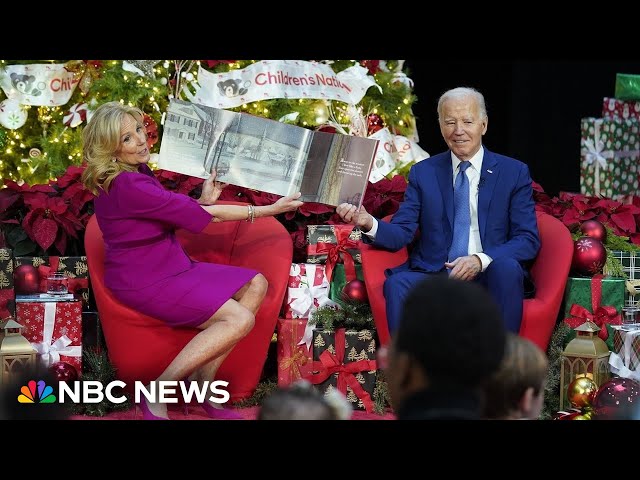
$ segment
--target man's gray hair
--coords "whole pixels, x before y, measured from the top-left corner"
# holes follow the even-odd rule
[[[437,109],[438,115],[438,120],[441,121],[442,114],[442,110],[444,102],[450,99],[457,99],[467,97],[471,97],[475,98],[479,106],[481,118],[486,120],[487,116],[487,112],[484,97],[480,92],[473,88],[467,87],[458,87],[447,91],[439,98]]]

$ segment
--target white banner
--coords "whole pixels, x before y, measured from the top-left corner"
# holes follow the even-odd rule
[[[403,166],[412,161],[418,162],[431,156],[425,151],[415,142],[401,135],[392,135],[388,128],[384,128],[367,137],[379,140],[379,144],[373,166],[369,178],[370,183],[375,183],[381,180],[388,174],[395,169]]]
[[[17,100],[21,105],[56,106],[64,105],[68,102],[76,87],[78,80],[74,78],[73,73],[66,70],[63,64],[31,64],[29,65],[10,65],[0,69],[0,86],[8,98]]]
[[[354,65],[337,74],[327,65],[314,62],[291,60],[263,60],[240,70],[233,70],[227,73],[213,74],[200,67],[198,75],[198,82],[190,85],[196,89],[195,95],[186,88],[182,92],[192,102],[219,108],[234,108],[246,103],[262,100],[278,98],[303,98],[336,100],[356,105],[364,96],[369,87],[375,86],[382,91],[366,68],[359,65]]]

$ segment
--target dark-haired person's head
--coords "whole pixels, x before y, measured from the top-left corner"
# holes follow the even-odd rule
[[[398,411],[407,397],[415,393],[427,390],[480,392],[480,387],[499,367],[505,348],[505,330],[499,309],[487,291],[476,283],[449,279],[441,276],[433,276],[418,284],[406,300],[399,328],[394,337],[389,358],[389,387],[394,407]]]

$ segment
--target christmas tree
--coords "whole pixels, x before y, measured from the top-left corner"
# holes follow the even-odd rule
[[[145,121],[153,154],[159,151],[162,129],[161,120],[170,98],[192,99],[199,85],[199,76],[211,73],[223,73],[247,68],[260,61],[254,60],[38,60],[11,61],[1,60],[0,68],[0,179],[32,185],[54,181],[64,173],[70,165],[80,165],[82,161],[82,129],[94,108],[105,102],[118,101],[140,107],[147,115]],[[403,60],[323,60],[310,63],[329,67],[336,75],[354,66],[365,67],[367,76],[375,81],[358,103],[367,120],[369,134],[386,126],[393,133],[417,140],[414,117],[410,108],[415,99],[411,81],[403,70]],[[241,111],[310,128],[318,128],[333,119],[333,125],[348,125],[352,121],[346,103],[319,98],[300,98],[288,97],[268,99],[244,103],[229,110]]]

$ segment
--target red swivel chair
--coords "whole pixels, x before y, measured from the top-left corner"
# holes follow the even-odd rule
[[[222,364],[216,378],[229,382],[228,390],[234,402],[252,395],[259,381],[286,290],[293,251],[291,237],[282,224],[272,217],[258,218],[253,224],[242,221],[214,223],[207,226],[203,232],[196,234],[181,230],[176,233],[186,252],[195,260],[234,265],[255,269],[265,276],[269,283],[268,292],[256,316],[255,326],[249,334],[239,342]],[[189,328],[171,328],[159,320],[142,314],[127,307],[114,298],[104,283],[104,242],[95,216],[89,220],[85,235],[85,245],[93,292],[95,297],[110,359],[117,370],[117,376],[131,388],[136,381],[148,382],[158,377],[176,355],[200,330]],[[131,273],[135,275],[144,275],[144,271]],[[237,202],[219,202],[230,204]]]
[[[524,300],[523,313],[520,335],[531,340],[546,351],[559,311],[573,255],[573,243],[570,232],[562,222],[550,215],[540,212],[536,213],[541,245],[539,253],[531,269],[531,274],[537,291],[534,298]],[[391,252],[363,244],[361,248],[363,273],[376,326],[381,344],[387,344],[390,339],[386,315],[383,285],[385,278],[384,271],[405,262],[408,257],[407,249],[403,248],[396,252]],[[391,215],[384,219],[389,220]]]

